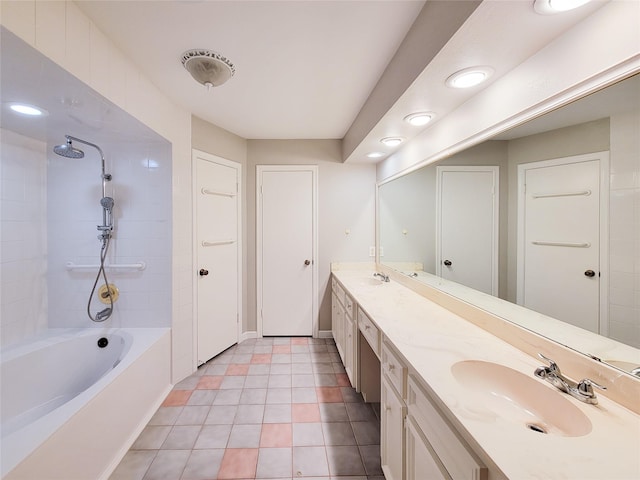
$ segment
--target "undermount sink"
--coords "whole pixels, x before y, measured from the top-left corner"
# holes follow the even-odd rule
[[[452,374],[459,383],[469,389],[468,401],[476,402],[479,407],[489,410],[496,416],[521,425],[524,428],[536,432],[571,437],[583,436],[591,432],[592,426],[588,417],[563,393],[548,387],[537,379],[505,366],[490,362],[470,360],[456,363],[451,368]]]
[[[363,279],[361,283],[365,284],[363,285],[375,286],[382,285],[383,283],[381,279],[374,277],[369,278]]]

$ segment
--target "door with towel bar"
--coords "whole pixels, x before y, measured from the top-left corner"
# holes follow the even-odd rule
[[[583,155],[519,165],[518,274],[518,303],[528,308],[591,331],[601,334],[602,284],[601,234],[606,223],[602,206],[608,175],[602,171],[602,162],[607,162],[609,156],[605,151],[594,154]]]

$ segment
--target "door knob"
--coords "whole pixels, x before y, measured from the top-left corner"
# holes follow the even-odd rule
[[[309,261],[308,259],[304,261],[304,265],[307,266],[309,266],[311,262],[310,263],[310,259]]]
[[[453,263],[449,260],[444,260],[444,262],[443,262],[445,266],[451,266],[452,264]]]
[[[200,269],[199,271],[199,275],[202,276],[207,276],[209,274],[208,270],[204,269]]]
[[[588,277],[594,277],[596,275],[594,271],[589,269],[584,272],[584,275]]]

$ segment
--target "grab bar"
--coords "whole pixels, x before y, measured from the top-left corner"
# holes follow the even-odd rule
[[[137,262],[139,263],[125,264],[113,264],[103,266],[107,270],[138,270],[140,271],[146,268],[146,262]],[[97,264],[93,265],[87,264],[75,264],[72,262],[67,262],[65,266],[68,271],[81,270],[94,270],[100,268],[100,265]]]

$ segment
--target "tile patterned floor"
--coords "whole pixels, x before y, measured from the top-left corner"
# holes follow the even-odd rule
[[[110,480],[198,480],[231,479],[384,480],[379,458],[380,424],[372,405],[364,403],[361,396],[351,386],[332,339],[324,339],[276,337],[248,340],[229,349],[200,367],[198,371],[175,386],[110,478]]]

